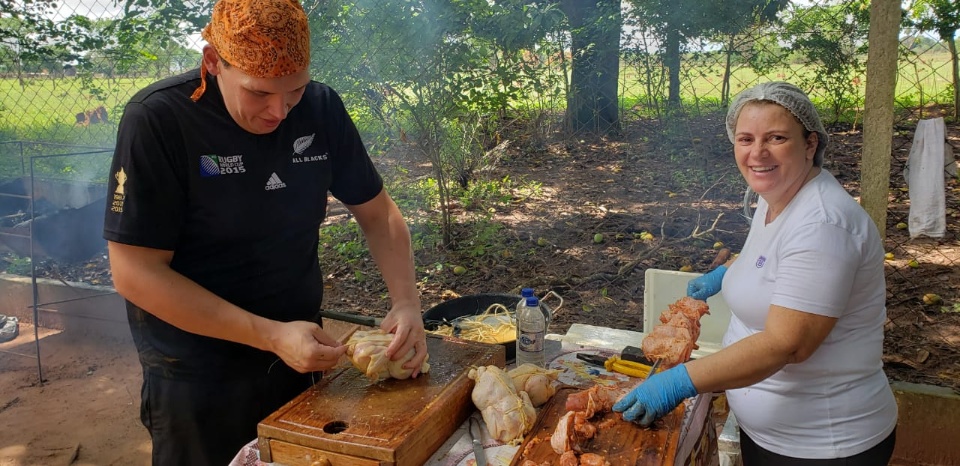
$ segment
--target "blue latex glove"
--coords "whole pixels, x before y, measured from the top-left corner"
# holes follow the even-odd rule
[[[697,395],[697,391],[692,382],[684,365],[681,364],[666,371],[657,373],[635,388],[615,404],[612,409],[617,412],[622,412],[625,420],[633,422],[637,422],[643,426],[648,426],[674,409],[685,399]]]
[[[723,277],[727,270],[726,265],[722,265],[699,277],[693,279],[688,282],[687,295],[692,298],[704,301],[710,297],[718,293],[721,289]]]

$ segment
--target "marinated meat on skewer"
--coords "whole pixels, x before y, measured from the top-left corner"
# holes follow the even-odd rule
[[[696,326],[699,330],[699,319],[704,315],[709,313],[709,307],[706,302],[685,296],[673,304],[668,304],[668,310],[661,313],[660,320],[663,324],[669,322],[674,315],[679,314],[686,315],[692,321],[696,321]]]
[[[700,333],[700,318],[704,315],[709,313],[709,307],[706,302],[688,297],[684,297],[668,307],[659,317],[661,324],[656,325],[651,332],[643,340],[641,345],[645,356],[652,360],[661,359],[661,368],[666,369],[677,365],[689,360],[692,351],[699,348],[696,343]]]
[[[642,346],[645,355],[651,359],[662,359],[661,367],[665,369],[675,366],[689,360],[692,353],[693,347],[688,339],[672,338],[665,338],[655,333],[652,333],[644,338]]]

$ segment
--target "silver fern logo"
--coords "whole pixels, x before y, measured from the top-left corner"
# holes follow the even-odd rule
[[[293,146],[295,154],[302,155],[304,151],[312,145],[315,135],[315,133],[308,136],[304,136],[299,138],[294,141]]]
[[[295,140],[293,145],[294,153],[292,159],[293,163],[319,162],[328,160],[328,152],[323,152],[322,154],[314,155],[306,154],[307,149],[311,147],[315,138],[315,133],[308,136],[301,137]],[[316,150],[313,151],[314,154],[315,154]]]

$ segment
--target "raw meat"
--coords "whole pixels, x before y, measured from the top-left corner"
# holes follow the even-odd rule
[[[392,362],[386,355],[386,351],[395,336],[378,329],[365,331],[357,331],[350,338],[347,343],[348,348],[346,353],[352,364],[374,382],[384,378],[407,379],[412,375],[414,369],[407,369],[402,366],[414,357],[415,351],[412,347],[405,356]],[[420,367],[420,373],[425,373],[429,371],[429,354]]]

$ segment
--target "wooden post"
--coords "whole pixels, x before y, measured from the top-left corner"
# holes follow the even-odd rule
[[[873,0],[870,5],[870,26],[868,38],[869,43],[866,76],[866,98],[865,103],[863,149],[861,161],[861,204],[879,228],[881,238],[885,238],[885,231],[892,150],[894,92],[896,87],[901,6],[900,0]]]

